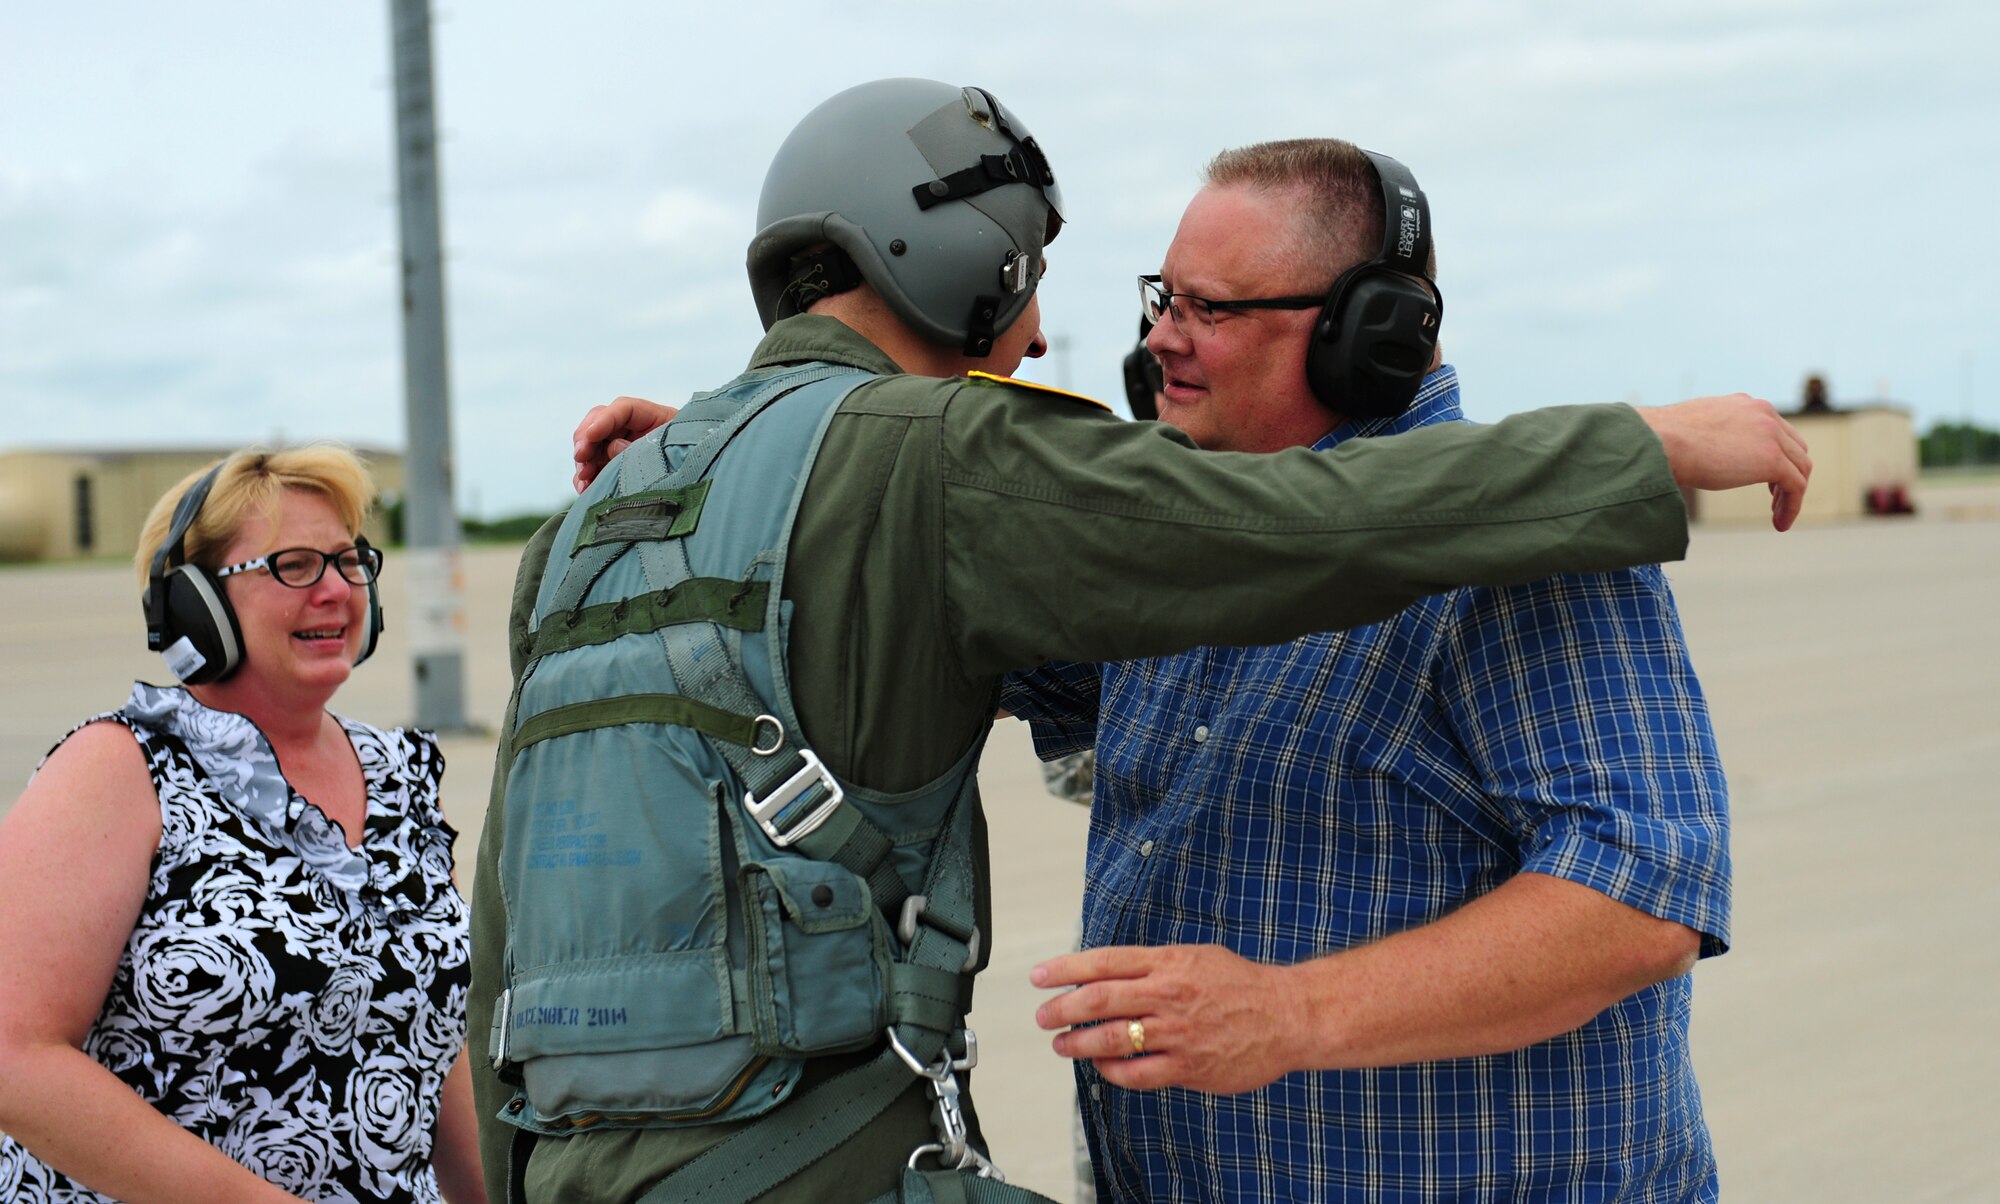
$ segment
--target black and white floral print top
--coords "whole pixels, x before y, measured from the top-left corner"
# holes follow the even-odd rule
[[[136,684],[125,708],[99,717],[127,724],[139,742],[159,796],[163,830],[143,908],[119,962],[108,998],[82,1048],[172,1119],[260,1175],[310,1201],[438,1201],[430,1160],[443,1080],[465,1041],[470,941],[465,901],[451,881],[453,832],[439,806],[442,757],[430,734],[341,720],[365,772],[367,809],[362,847],[350,850],[340,828],[289,787],[263,734],[244,716],[208,709],[183,689]],[[0,1201],[105,1200],[38,1161],[10,1139],[0,1138]]]

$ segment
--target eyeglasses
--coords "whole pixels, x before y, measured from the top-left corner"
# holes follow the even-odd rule
[[[344,580],[354,585],[367,585],[376,580],[383,560],[381,551],[363,542],[354,547],[330,553],[308,548],[283,549],[249,561],[215,570],[213,576],[220,578],[257,569],[265,569],[283,585],[293,588],[308,588],[319,582],[330,564]]]
[[[1295,310],[1321,307],[1325,301],[1324,295],[1306,296],[1302,295],[1260,299],[1214,300],[1166,290],[1160,275],[1140,275],[1138,279],[1143,313],[1148,322],[1157,324],[1170,314],[1176,328],[1187,337],[1205,336],[1214,332],[1214,313],[1266,309]]]

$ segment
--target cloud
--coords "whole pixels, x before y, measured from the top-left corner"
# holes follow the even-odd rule
[[[768,11],[600,2],[552,22],[541,7],[497,0],[441,13],[435,32],[451,352],[461,479],[490,511],[560,500],[568,430],[584,406],[620,391],[679,396],[739,371],[758,332],[741,266],[767,158],[801,114],[839,86],[891,73],[986,85],[1025,120],[1053,158],[1072,224],[1054,248],[1044,319],[1067,349],[1023,374],[1114,397],[1136,317],[1131,276],[1157,267],[1203,160],[1225,146],[1286,135],[1340,135],[1404,159],[1432,195],[1447,299],[1445,338],[1477,407],[1640,394],[1661,401],[1686,387],[1774,388],[1788,398],[1809,366],[1861,383],[1888,376],[1911,401],[1957,416],[1966,354],[1979,381],[2000,378],[2000,227],[1984,213],[2000,186],[2000,96],[1987,80],[2000,6],[1939,0],[1681,0],[1639,7],[1569,0],[1461,0],[1371,9],[1277,0],[1236,21],[1195,0],[1023,1],[997,25],[991,12],[898,0],[852,0],[786,17],[820,58],[810,70],[745,72],[740,49],[767,38]],[[0,76],[0,247],[0,409],[10,416],[6,442],[268,438],[272,430],[402,442],[397,226],[386,25],[381,9],[192,4],[99,21],[77,6],[29,6],[11,18]]]
[[[740,207],[732,207],[709,195],[690,188],[676,186],[659,191],[647,201],[639,218],[638,239],[645,245],[681,248],[709,244],[741,234],[733,241],[746,246],[752,232]]]

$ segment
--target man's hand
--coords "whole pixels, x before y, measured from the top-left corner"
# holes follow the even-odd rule
[[[1799,513],[1812,465],[1805,443],[1769,402],[1741,394],[1699,398],[1664,407],[1639,407],[1638,412],[1664,444],[1675,480],[1684,488],[1719,490],[1766,482],[1772,494],[1773,526],[1780,531],[1788,530]]]
[[[619,396],[612,403],[593,407],[575,429],[573,436],[574,487],[580,493],[592,482],[603,468],[635,440],[671,420],[678,412],[678,407],[666,406],[635,397]]]
[[[1056,1054],[1073,1059],[1090,1058],[1108,1081],[1123,1088],[1149,1090],[1173,1085],[1214,1093],[1237,1093],[1258,1089],[1297,1068],[1297,1026],[1305,1017],[1284,968],[1254,963],[1220,946],[1105,947],[1052,958],[1030,972],[1036,987],[1079,986],[1042,1004],[1035,1017],[1040,1028],[1059,1031],[1052,1044]],[[1141,1023],[1146,1056],[1133,1056],[1131,1020]]]

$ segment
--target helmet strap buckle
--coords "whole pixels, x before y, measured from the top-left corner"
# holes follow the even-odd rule
[[[1029,290],[1033,283],[1032,258],[1017,251],[1009,251],[1000,269],[1001,288],[1009,295],[1018,295]]]

